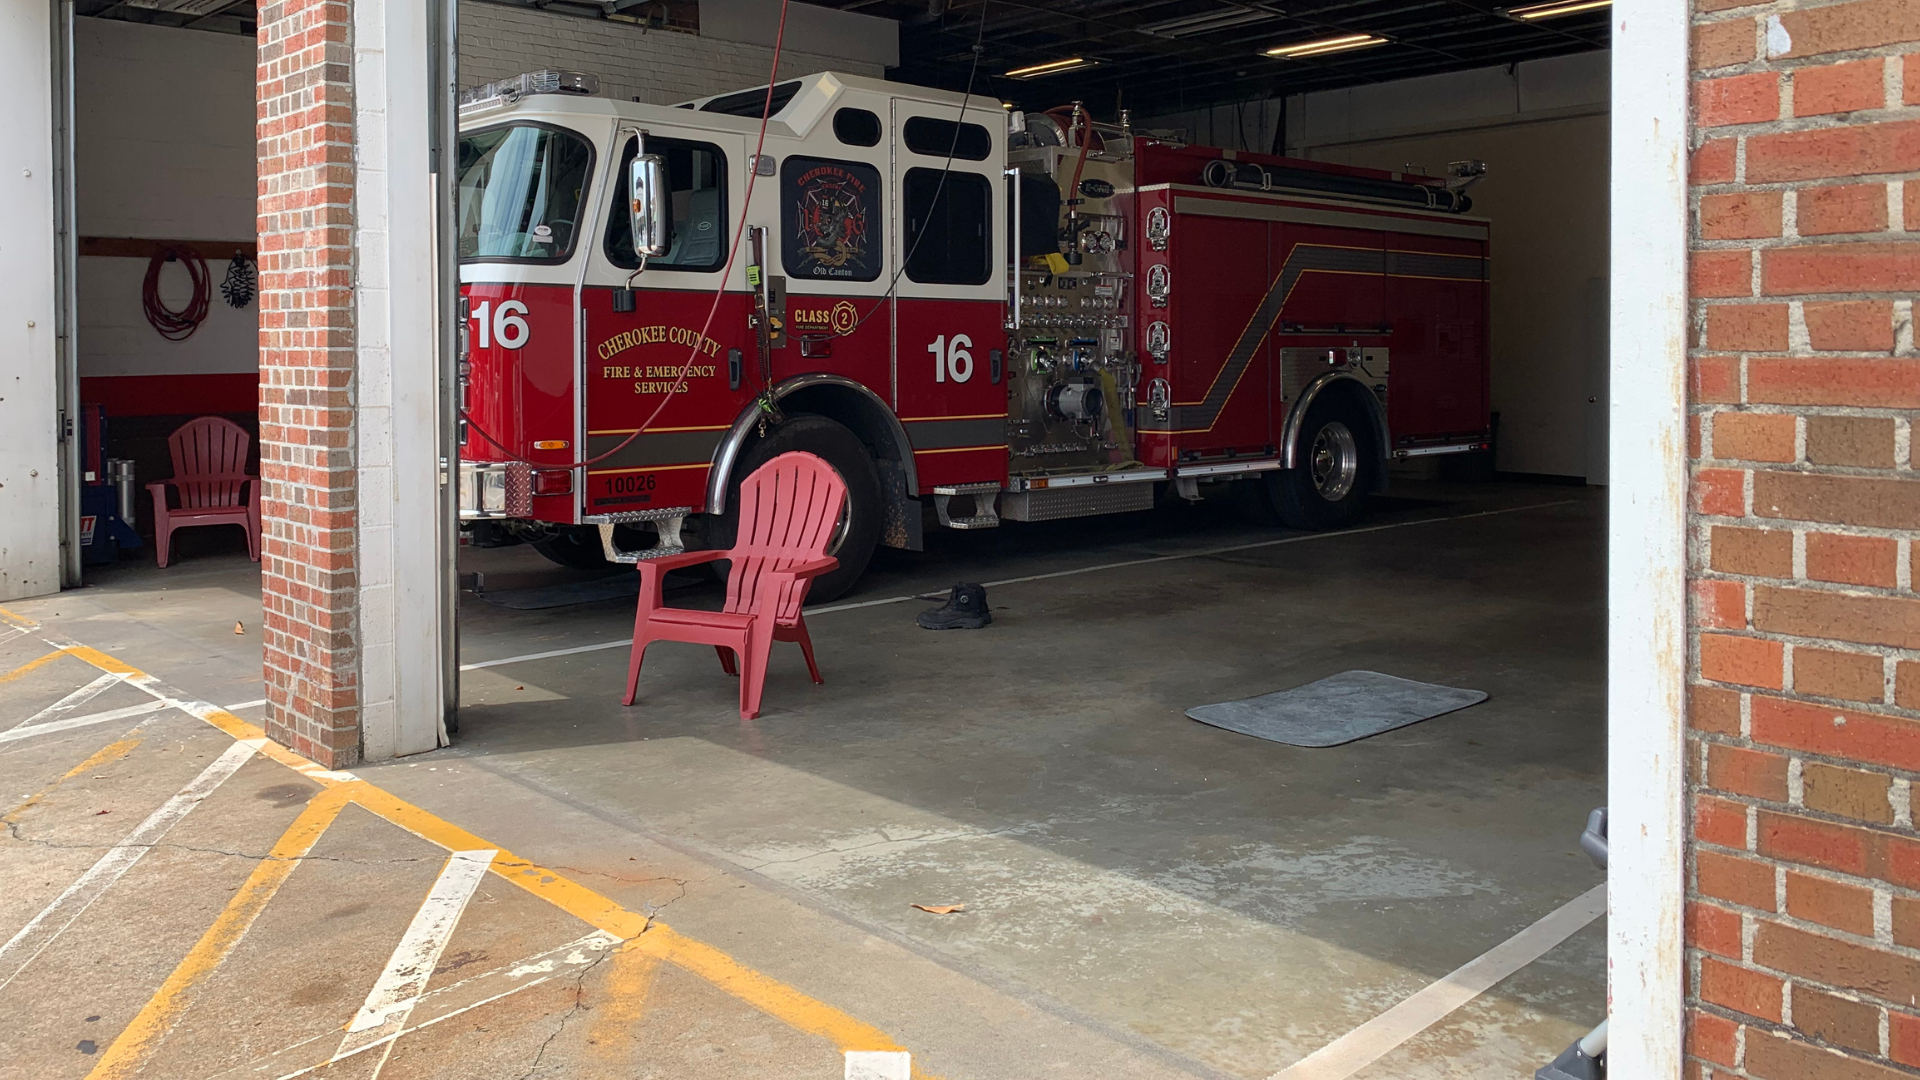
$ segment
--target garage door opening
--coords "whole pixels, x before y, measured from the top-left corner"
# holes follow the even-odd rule
[[[296,40],[265,6],[82,3],[74,27],[79,484],[98,549],[63,608],[203,681],[195,693],[254,723],[275,693],[305,704],[287,740],[317,760],[300,783],[375,787],[361,840],[323,823],[342,860],[432,866],[419,882],[382,863],[316,916],[392,928],[367,958],[342,945],[344,998],[304,986],[284,1044],[321,1030],[348,1056],[390,1022],[394,1057],[448,1053],[427,1023],[492,1008],[501,1060],[525,1064],[860,1075],[848,1053],[914,1051],[914,1067],[956,1077],[1070,1073],[1317,1078],[1530,1074],[1608,1014],[1605,880],[1576,847],[1589,811],[1608,802],[1609,479],[1611,102],[1608,8],[1584,3],[1441,15],[1417,3],[1302,18],[1262,4],[1093,4],[461,3],[457,117],[430,110],[445,85],[413,60],[450,34],[369,0],[297,85],[262,43]],[[706,647],[656,646],[634,707],[620,706],[637,587],[632,562],[737,536],[737,482],[799,428],[861,495],[835,539],[846,566],[805,611],[825,683],[776,643],[761,716],[741,719],[734,684]],[[335,463],[266,525],[307,528],[304,555],[254,566],[241,526],[182,530],[158,569],[152,482],[179,473],[167,437],[203,415],[234,424],[253,448],[239,472]],[[1194,722],[1186,710],[1363,671],[1486,693],[1470,708],[1337,746],[1292,746]],[[339,112],[310,223],[273,197],[300,185],[269,128],[304,105]],[[958,581],[986,586],[990,628],[933,633],[913,624]],[[510,959],[579,978],[509,1018],[490,994],[522,977]],[[727,603],[725,573],[706,566],[665,576],[666,603],[711,610]],[[241,1061],[189,1024],[176,1053],[265,1069],[287,1046]],[[293,446],[291,409],[352,414],[323,441]],[[434,949],[431,977],[403,992],[394,940]],[[416,900],[453,912],[435,946]],[[290,273],[303,243],[316,252],[312,282]],[[270,956],[242,975],[275,986]]]

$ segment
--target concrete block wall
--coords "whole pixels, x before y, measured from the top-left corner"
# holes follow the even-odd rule
[[[1745,4],[1738,0],[1694,0],[1689,453],[1692,462],[1689,752],[1691,831],[1688,867],[1689,1076],[1811,1080],[1912,1077],[1920,1067],[1920,836],[1915,833],[1911,786],[1920,775],[1920,602],[1914,569],[1920,498],[1911,445],[1920,381],[1911,304],[1920,276],[1920,3],[1895,0]]]
[[[464,87],[543,68],[580,70],[600,77],[603,97],[663,104],[765,84],[773,52],[768,47],[663,30],[650,31],[635,25],[550,14],[536,10],[468,0],[461,5],[460,78]],[[779,75],[788,78],[829,70],[880,78],[885,68],[870,61],[783,49]]]

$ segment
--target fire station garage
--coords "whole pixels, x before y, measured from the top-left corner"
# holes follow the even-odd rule
[[[52,86],[14,132],[43,202],[7,210],[17,242],[47,220],[55,277],[12,282],[47,312],[5,371],[0,767],[6,790],[0,1000],[17,1021],[0,1043],[19,1076],[1242,1077],[1246,1080],[1533,1076],[1608,1017],[1606,842],[1608,679],[1610,40],[1608,0],[1500,6],[1475,0],[1057,0],[461,0],[72,0],[16,4],[8,56]]]

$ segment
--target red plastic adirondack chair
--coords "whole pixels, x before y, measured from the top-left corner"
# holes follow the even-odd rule
[[[772,642],[789,641],[799,643],[814,682],[822,683],[800,608],[814,578],[839,566],[826,552],[846,501],[846,485],[825,461],[807,452],[788,452],[771,459],[746,478],[740,490],[738,532],[735,546],[727,551],[697,551],[638,562],[641,584],[624,705],[633,704],[645,649],[653,642],[662,640],[714,645],[724,671],[740,676],[740,712],[743,720],[758,717]],[[662,605],[662,580],[668,570],[713,561],[719,557],[731,560],[725,608],[718,612],[673,608]]]
[[[153,499],[158,567],[168,566],[171,533],[178,528],[223,524],[240,524],[246,531],[250,558],[257,563],[260,558],[259,478],[245,472],[250,437],[240,426],[220,417],[202,416],[177,429],[169,439],[174,478],[146,485]],[[171,486],[178,494],[178,507],[169,508],[167,490]]]

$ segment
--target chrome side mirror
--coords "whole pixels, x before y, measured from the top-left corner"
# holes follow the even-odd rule
[[[663,158],[659,155],[641,154],[634,157],[630,167],[630,218],[634,250],[639,256],[654,257],[666,255],[671,247],[671,217],[668,182]]]

